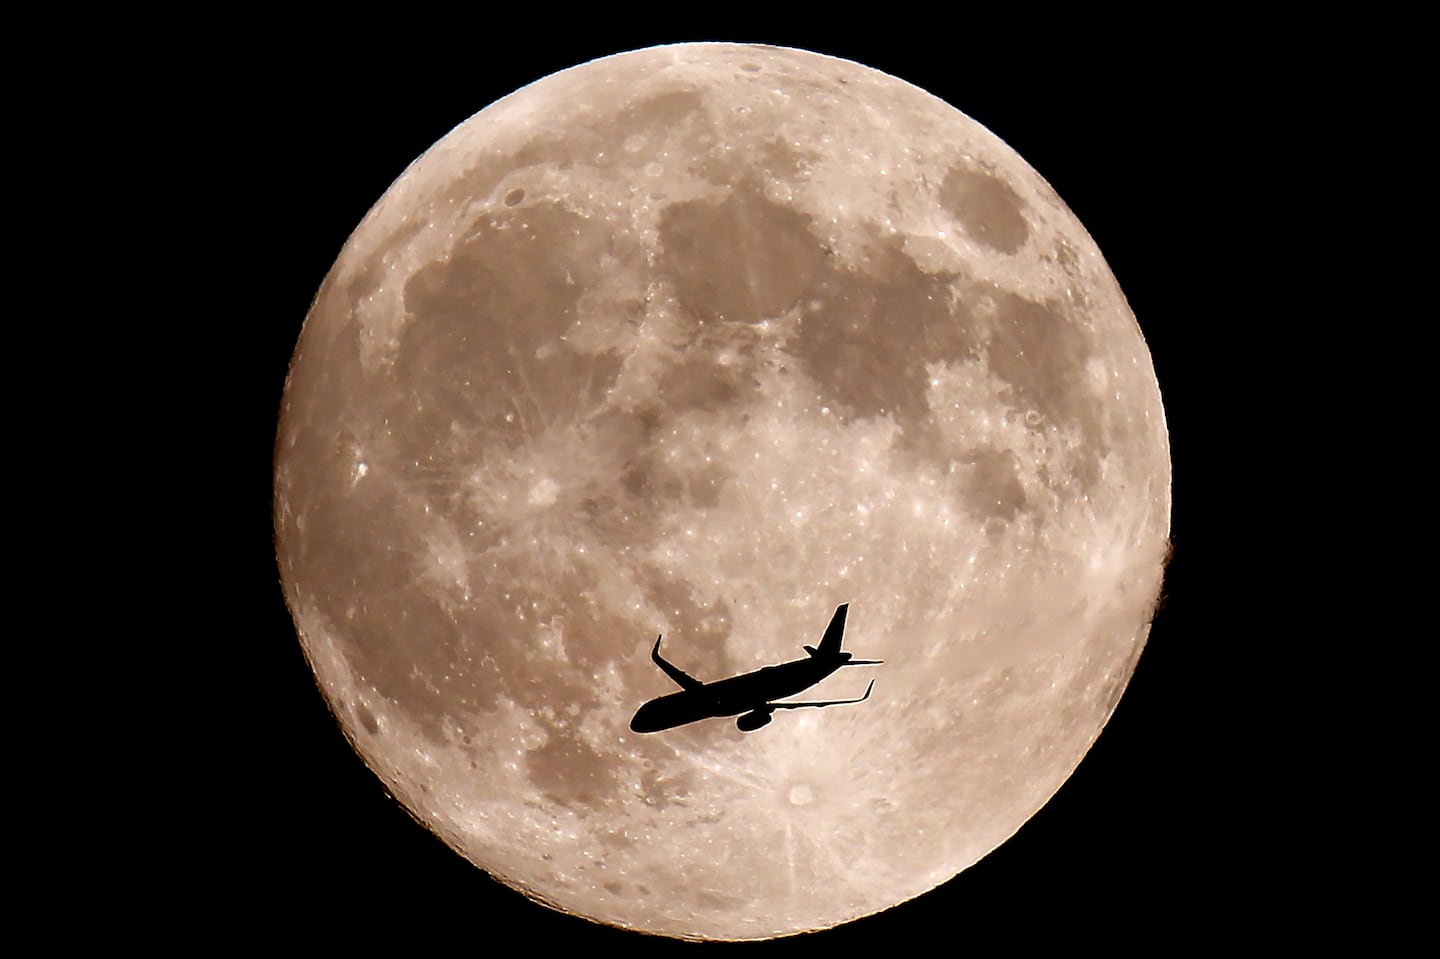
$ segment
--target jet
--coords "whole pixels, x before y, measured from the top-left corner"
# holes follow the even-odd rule
[[[765,667],[752,672],[710,683],[698,681],[662,658],[659,651],[662,634],[657,637],[650,656],[656,665],[681,687],[681,691],[652,700],[639,708],[630,723],[631,730],[638,733],[658,732],[705,719],[739,715],[735,725],[742,731],[751,732],[771,723],[774,710],[853,704],[868,699],[875,683],[872,679],[863,696],[856,699],[803,702],[775,701],[808,689],[844,666],[877,665],[884,661],[853,660],[851,652],[841,651],[848,603],[836,609],[818,647],[803,646],[809,658]]]

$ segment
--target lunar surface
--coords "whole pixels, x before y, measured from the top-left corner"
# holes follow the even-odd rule
[[[784,48],[694,43],[597,60],[527,86],[460,125],[406,170],[355,231],[319,291],[298,342],[283,403],[275,470],[278,559],[289,605],[320,687],[355,748],[395,796],[454,849],[510,886],[568,913],[647,932],[687,938],[756,939],[832,926],[922,894],[968,867],[1012,835],[1067,779],[1109,718],[1140,655],[1160,588],[1169,528],[1170,463],[1161,401],[1145,341],[1109,269],[1080,223],[1038,174],[989,131],[916,87],[854,63]],[[641,703],[677,689],[648,659],[657,632],[672,663],[705,682],[803,656],[841,603],[851,603],[845,649],[884,665],[841,670],[799,698],[852,699],[876,682],[864,704],[784,711],[752,734],[721,718],[640,736],[627,725]]]

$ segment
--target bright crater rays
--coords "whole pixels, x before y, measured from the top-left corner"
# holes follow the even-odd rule
[[[920,895],[973,863],[1011,835],[1069,776],[1111,713],[1145,641],[1162,574],[1169,520],[1169,451],[1158,390],[1141,332],[1093,241],[1044,181],[991,133],[913,86],[852,63],[778,48],[696,43],[600,59],[524,88],[461,125],[404,173],[350,238],[308,315],[287,386],[276,459],[277,550],[288,600],[321,688],[355,746],[398,798],[457,850],[510,885],[559,908],[605,922],[681,937],[760,938],[833,925]],[[835,674],[801,698],[852,699],[876,679],[871,700],[833,709],[783,711],[754,734],[717,719],[641,737],[627,727],[638,704],[675,689],[647,658],[657,632],[675,664],[707,682],[802,655],[840,602],[852,603],[845,647],[885,665]]]

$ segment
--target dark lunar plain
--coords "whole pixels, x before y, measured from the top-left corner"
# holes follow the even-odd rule
[[[1295,804],[1282,728],[1272,728],[1253,666],[1282,635],[1267,572],[1284,562],[1262,521],[1286,476],[1259,462],[1284,441],[1270,388],[1257,385],[1280,318],[1261,278],[1277,226],[1255,203],[1256,182],[1278,182],[1266,145],[1289,91],[1251,83],[1257,50],[1223,30],[1123,44],[1117,31],[1024,18],[969,33],[867,29],[863,22],[807,30],[733,18],[702,26],[537,30],[555,13],[518,30],[509,25],[372,25],[365,44],[253,36],[254,58],[230,59],[210,114],[191,115],[223,177],[202,200],[230,229],[234,260],[207,277],[232,324],[233,338],[210,341],[237,387],[225,403],[245,420],[225,437],[227,474],[210,508],[242,537],[225,567],[233,572],[207,613],[218,632],[194,638],[225,691],[218,719],[185,736],[217,775],[195,811],[177,814],[173,903],[225,941],[286,935],[307,943],[454,942],[489,953],[507,938],[517,947],[668,955],[688,946],[560,915],[491,880],[411,819],[349,747],[315,687],[282,597],[271,536],[271,459],[285,370],[310,301],[354,226],[409,163],[458,123],[518,86],[596,57],[671,41],[763,41],[855,60],[920,86],[987,126],[1046,178],[1089,230],[1124,290],[1150,348],[1166,411],[1173,463],[1172,557],[1162,606],[1128,690],[1090,754],[1054,798],[1007,843],[941,888],[886,912],[820,933],[727,948],[775,955],[929,944],[950,953],[1092,946],[1128,954],[1227,942],[1255,923],[1262,940],[1294,941],[1273,897],[1300,867],[1284,834]]]

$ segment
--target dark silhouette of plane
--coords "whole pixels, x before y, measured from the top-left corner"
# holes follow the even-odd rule
[[[707,684],[698,681],[663,659],[659,652],[661,636],[657,636],[650,658],[683,690],[645,703],[632,718],[630,728],[637,733],[657,732],[704,719],[738,715],[736,725],[743,732],[753,731],[771,723],[773,710],[853,704],[868,699],[874,684],[872,680],[864,695],[856,699],[812,702],[776,702],[780,698],[798,693],[816,684],[844,666],[873,665],[883,662],[852,660],[852,654],[841,650],[848,604],[842,604],[836,610],[818,647],[804,646],[808,657]]]

